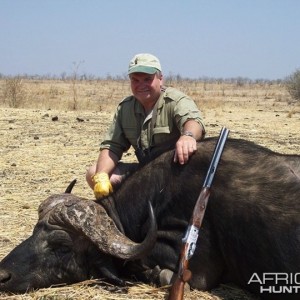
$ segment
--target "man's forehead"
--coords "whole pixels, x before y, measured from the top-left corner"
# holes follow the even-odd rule
[[[150,74],[139,72],[134,72],[136,73],[132,73],[128,76],[131,78],[140,79],[150,78],[154,78],[156,74]]]

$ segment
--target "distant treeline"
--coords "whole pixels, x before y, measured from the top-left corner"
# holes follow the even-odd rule
[[[204,76],[197,78],[192,78],[184,77],[180,75],[173,75],[169,74],[164,76],[165,83],[180,82],[186,81],[189,82],[195,82],[218,83],[225,83],[238,85],[253,84],[281,84],[286,82],[286,79],[278,79],[274,80],[266,79],[252,79],[245,77],[220,78],[216,78]],[[109,74],[101,77],[89,74],[90,75],[84,74],[81,75],[76,73],[70,74],[63,72],[62,74],[58,75],[47,74],[43,75],[31,75],[27,74],[15,75],[5,75],[0,73],[0,79],[20,78],[24,79],[35,80],[59,80],[68,81],[72,80],[85,81],[110,80],[114,80],[119,81],[128,80],[128,75],[126,74],[113,76]]]

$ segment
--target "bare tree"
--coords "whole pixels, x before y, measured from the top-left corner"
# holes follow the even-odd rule
[[[5,79],[4,88],[4,101],[7,102],[10,107],[15,107],[13,108],[19,107],[21,103],[24,99],[24,89],[22,79],[20,76],[17,76]]]
[[[297,69],[294,73],[289,76],[286,81],[286,86],[288,91],[292,98],[299,101],[300,99],[300,69]]]
[[[73,105],[72,109],[75,110],[79,109],[78,108],[78,102],[77,87],[77,83],[79,75],[78,76],[78,71],[81,64],[85,62],[83,61],[79,61],[81,62],[73,62],[73,72],[71,80],[72,84],[71,87],[73,95]]]

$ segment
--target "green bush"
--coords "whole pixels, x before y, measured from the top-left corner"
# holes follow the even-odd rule
[[[286,82],[286,86],[288,91],[292,98],[296,100],[300,100],[300,69],[297,70],[287,78]]]

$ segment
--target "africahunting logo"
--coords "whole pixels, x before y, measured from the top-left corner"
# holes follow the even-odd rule
[[[293,294],[300,293],[300,273],[286,273],[280,272],[278,273],[263,273],[259,276],[257,273],[253,273],[249,281],[248,280],[248,285],[253,284],[259,285],[259,289],[260,293],[279,294]]]

